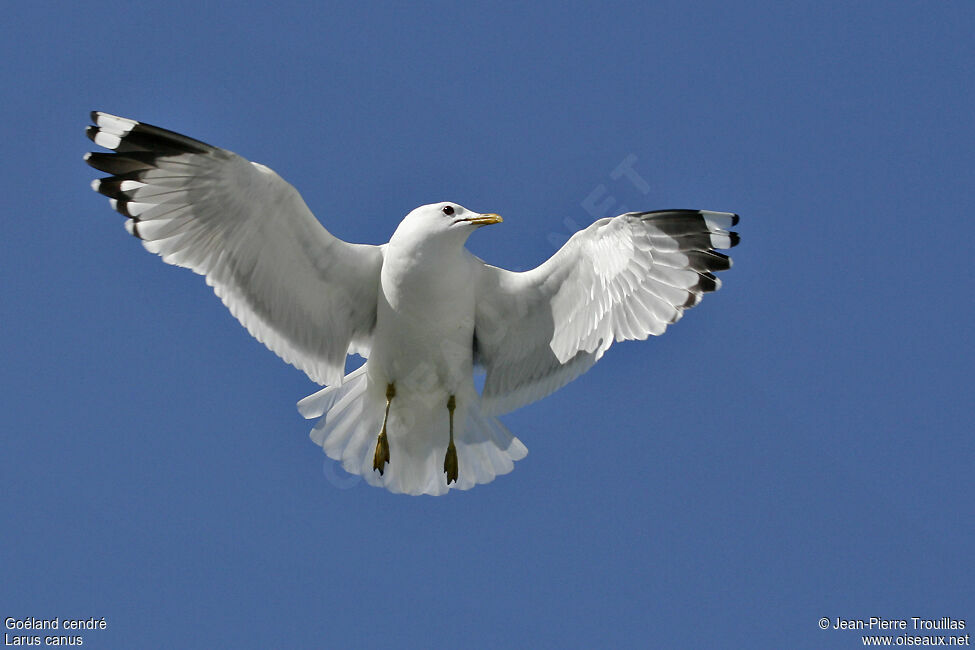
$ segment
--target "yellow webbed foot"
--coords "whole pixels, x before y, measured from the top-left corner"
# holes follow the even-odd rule
[[[458,477],[458,461],[456,448],[452,440],[448,446],[444,461],[444,471],[447,475],[447,481],[448,485],[453,482],[456,482]]]
[[[377,469],[382,477],[385,465],[390,461],[390,454],[387,435],[384,429],[378,437],[374,454],[374,461],[373,468],[375,472]]]

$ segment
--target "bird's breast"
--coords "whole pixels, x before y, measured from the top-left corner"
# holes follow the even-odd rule
[[[369,362],[382,366],[390,378],[416,374],[425,369],[441,383],[459,383],[465,376],[471,381],[474,310],[473,273],[467,264],[449,264],[427,263],[424,259],[398,260],[387,257],[382,270],[376,329]]]
[[[455,317],[448,320],[460,319],[468,315],[473,319],[473,270],[467,259],[462,256],[444,257],[426,254],[421,251],[411,251],[386,256],[381,273],[381,291],[391,309],[405,315],[416,315],[428,321],[432,314]]]

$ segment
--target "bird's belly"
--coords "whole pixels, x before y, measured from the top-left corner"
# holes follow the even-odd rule
[[[473,389],[473,349],[474,303],[469,290],[448,291],[444,286],[433,295],[424,293],[412,298],[394,292],[384,293],[379,298],[377,321],[369,363],[375,372],[374,379],[396,383],[398,393],[402,389],[411,392],[445,394],[464,394]]]

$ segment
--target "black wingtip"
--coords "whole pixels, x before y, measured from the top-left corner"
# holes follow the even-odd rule
[[[97,192],[110,198],[123,199],[124,201],[124,196],[122,195],[120,185],[123,180],[113,177],[108,177],[100,180],[94,188]]]
[[[102,171],[98,166],[98,160],[95,152],[86,152],[83,157],[84,162],[90,166],[101,171]]]
[[[736,247],[740,242],[740,237],[737,232],[729,232],[730,242],[730,247]]]
[[[734,213],[733,215],[732,213],[732,226],[736,226],[739,222],[740,218],[738,214]]]
[[[133,220],[134,222],[138,222],[139,218],[131,213],[131,212],[128,208],[129,201],[124,198],[117,199],[114,207],[117,212],[128,218]]]
[[[702,293],[707,293],[716,291],[718,287],[716,276],[709,272],[699,273],[700,279],[698,285]]]
[[[97,152],[90,152],[84,158],[85,162],[90,166],[101,171],[114,175],[137,179],[136,173],[153,168],[157,157],[152,152],[129,152],[124,154]]]
[[[122,155],[136,152],[151,152],[158,156],[168,156],[189,153],[209,153],[216,148],[201,141],[179,133],[127,118],[119,117],[97,111],[91,111],[91,117],[94,124],[86,128],[86,135],[93,141],[104,128],[108,128],[111,135],[118,138],[119,142],[115,147],[107,147]],[[122,132],[111,134],[114,120],[118,120],[121,125]],[[111,118],[107,127],[100,126],[99,122],[102,115]]]

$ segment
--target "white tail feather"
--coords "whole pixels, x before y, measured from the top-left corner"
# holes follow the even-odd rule
[[[310,433],[311,439],[322,448],[329,457],[340,462],[347,472],[363,476],[369,484],[385,488],[395,493],[443,495],[451,488],[465,490],[477,485],[490,482],[497,476],[511,472],[515,462],[527,456],[527,448],[498,420],[481,412],[479,403],[468,403],[463,424],[455,423],[455,444],[458,456],[459,474],[457,481],[448,486],[442,466],[448,435],[448,417],[446,408],[439,408],[407,418],[401,417],[393,407],[387,427],[391,459],[382,476],[373,469],[373,455],[385,408],[384,391],[371,387],[365,365],[346,376],[342,384],[325,388],[298,402],[299,412],[308,419],[320,418]]]

